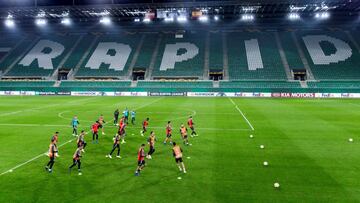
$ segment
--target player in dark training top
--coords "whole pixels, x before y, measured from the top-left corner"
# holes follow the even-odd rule
[[[51,138],[51,143],[50,143],[48,152],[47,156],[48,155],[50,160],[49,161],[47,165],[45,166],[45,170],[47,170],[50,174],[52,171],[52,169],[55,162],[55,157],[58,157],[58,150],[56,145],[56,141],[58,140],[52,139]]]
[[[119,116],[119,111],[117,108],[114,112],[114,125],[117,125]]]
[[[115,150],[116,148],[117,150],[117,156],[115,157],[120,158],[121,158],[120,153],[120,134],[116,134],[116,136],[112,139],[114,140],[113,147],[110,153],[107,155],[105,156],[111,159],[112,158],[112,154]]]
[[[155,134],[152,130],[150,134],[150,135],[147,141],[148,141],[149,147],[149,151],[146,157],[146,158],[151,159],[152,159],[152,155],[155,151],[155,145],[156,139]]]
[[[73,156],[73,163],[69,168],[69,173],[71,173],[72,168],[77,165],[78,167],[78,175],[82,175],[81,170],[81,156],[82,158],[81,154],[83,147],[81,146],[78,148],[77,148]]]
[[[82,152],[85,152],[85,148],[87,144],[85,140],[85,137],[86,133],[83,129],[78,137],[77,141],[77,145],[78,149],[81,145],[82,149]]]

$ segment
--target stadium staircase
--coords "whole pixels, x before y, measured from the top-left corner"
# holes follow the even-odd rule
[[[284,69],[285,72],[288,80],[292,80],[291,72],[290,69],[285,53],[282,45],[281,42],[278,32],[275,32],[275,36],[276,42],[279,52]]]
[[[90,53],[91,49],[94,48],[98,40],[99,36],[95,36],[90,44],[90,45],[86,50],[76,65],[75,68],[69,78],[70,80],[75,78],[75,76],[79,70],[81,66],[84,62],[87,57]],[[88,40],[84,40],[85,42]],[[87,45],[85,44],[84,44],[85,46]]]
[[[229,80],[230,76],[229,78],[229,66],[228,55],[227,40],[226,35],[224,32],[222,35],[222,43],[223,59],[223,64],[224,76],[224,80]]]
[[[54,72],[51,77],[51,79],[56,80],[58,75],[58,72],[60,68],[64,68],[64,65],[65,63],[73,53],[76,48],[80,43],[83,39],[83,38],[82,34],[76,41],[75,43],[67,53],[63,59],[61,61]]]
[[[138,45],[137,47],[134,55],[129,66],[128,72],[126,77],[122,78],[125,79],[130,79],[132,75],[133,70],[137,60],[138,60],[140,52],[144,43],[145,37],[145,35],[142,35]]]
[[[296,36],[295,32],[292,32],[291,34],[295,45],[301,60],[304,68],[306,69],[307,73],[307,78],[310,80],[314,80],[314,76],[311,69],[310,68],[308,60],[307,60],[303,51],[302,48],[301,48]]]

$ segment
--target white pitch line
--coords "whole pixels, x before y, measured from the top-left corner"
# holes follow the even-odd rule
[[[1,177],[3,175],[9,173],[20,167],[25,165],[43,156],[45,156],[46,151],[45,153],[40,154],[20,164],[19,164],[16,166],[0,174]],[[138,109],[140,109],[150,105],[162,99],[163,99],[163,97],[159,97],[161,98],[154,100],[154,101],[147,104],[145,104],[137,108]],[[58,148],[59,148],[71,142],[75,139],[77,138],[72,138],[72,139],[67,141],[67,142],[62,143]],[[105,123],[104,125],[106,125]]]
[[[245,120],[253,132],[255,130],[253,126],[243,113],[241,110],[232,99],[231,97],[228,97],[231,102],[242,116]]]
[[[8,173],[12,172],[18,168],[31,162],[43,156],[47,156],[46,155],[47,152],[43,152],[45,153],[42,153],[32,158],[27,161],[20,164],[0,174],[0,176],[1,176]],[[77,138],[72,138],[74,139],[69,140],[66,142],[65,142],[58,146],[60,147],[57,148],[60,148],[66,144],[71,142],[75,139]]]

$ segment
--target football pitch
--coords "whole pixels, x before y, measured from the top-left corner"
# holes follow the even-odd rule
[[[256,99],[234,98],[146,97],[33,97],[29,96],[23,97],[0,97],[0,202],[360,202],[360,153],[359,142],[360,100],[344,99]],[[68,168],[72,163],[72,156],[76,148],[76,144],[70,124],[71,119],[74,115],[78,116],[80,123],[79,129],[90,130],[90,126],[100,115],[104,115],[107,124],[104,129],[107,135],[100,135],[99,144],[91,144],[91,132],[85,138],[88,144],[82,159],[82,176],[78,176],[76,169],[69,175]],[[136,125],[129,124],[127,131],[126,144],[121,145],[121,159],[109,159],[104,156],[110,152],[117,127],[112,125],[113,113],[117,107],[121,111],[126,108],[137,111]],[[146,160],[146,166],[139,177],[133,176],[137,163],[137,151],[140,145],[146,142],[149,132],[144,137],[140,137],[141,123],[146,117],[150,118],[149,130],[155,131],[157,139],[153,160]],[[168,120],[172,121],[173,129],[173,139],[183,147],[184,161],[187,168],[187,174],[180,173],[172,155],[171,146],[162,144],[165,137],[165,127]],[[49,158],[43,154],[48,150],[51,136],[55,131],[59,131],[59,154],[51,174],[43,170]],[[178,130],[181,124],[186,122],[190,115],[194,118],[195,128],[200,136],[190,139],[191,146],[183,146]],[[280,188],[274,188],[275,181],[280,184]],[[268,166],[263,165],[264,160],[268,162]],[[353,138],[354,142],[349,142],[349,138]]]

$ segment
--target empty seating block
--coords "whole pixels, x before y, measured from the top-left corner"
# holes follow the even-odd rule
[[[134,66],[134,68],[148,69],[151,62],[152,56],[154,52],[156,45],[157,40],[158,38],[158,34],[144,34],[145,37],[141,48],[139,53],[138,57]]]
[[[223,70],[223,48],[222,37],[222,33],[211,33],[210,36],[209,55],[209,69],[212,70]]]
[[[148,88],[212,88],[212,81],[180,81],[182,82],[174,81],[139,81],[137,85],[137,87]]]
[[[339,31],[299,31],[297,34],[298,39],[307,58],[310,66],[315,78],[320,80],[323,79],[360,79],[360,55],[348,37],[345,32]]]
[[[181,77],[179,76],[199,77],[203,77],[204,61],[204,55],[205,33],[187,33],[183,35],[183,38],[175,38],[175,34],[163,34],[161,43],[157,57],[155,67],[152,73],[152,76]]]
[[[90,48],[91,50],[89,54],[85,59],[80,68],[74,77],[89,77],[93,76],[100,77],[110,77],[122,76],[126,75],[130,64],[139,42],[141,38],[141,34],[109,34],[100,36],[94,46]],[[89,43],[93,43],[90,40]]]
[[[81,87],[92,88],[94,87],[99,88],[119,88],[130,87],[131,83],[131,81],[63,81],[60,86],[61,87],[72,87],[77,88]]]
[[[220,88],[301,88],[300,83],[298,82],[277,81],[233,81],[229,82],[221,81],[220,84]]]
[[[51,87],[53,86],[55,82],[53,81],[0,81],[0,87],[22,87],[26,88],[33,87]]]
[[[0,46],[5,47],[11,47],[10,53],[7,53],[7,57],[2,59],[2,61],[0,65],[0,71],[4,71],[10,67],[13,62],[16,62],[24,51],[29,44],[30,43],[31,43],[32,38],[27,36],[19,36],[17,37],[7,36],[3,38],[2,36],[0,39]],[[15,47],[17,43],[20,43],[18,47],[15,48]]]
[[[17,62],[15,66],[10,69],[6,76],[24,77],[46,77],[51,75],[58,67],[61,62],[69,51],[74,45],[79,36],[54,34],[52,35],[47,35],[41,36],[39,41],[26,53],[24,57]],[[22,54],[27,47],[36,39],[34,35],[32,38],[26,40],[18,49],[14,51],[18,56]]]
[[[286,75],[284,69],[276,43],[274,33],[270,32],[256,32],[252,33],[248,32],[232,32],[227,34],[228,59],[229,65],[229,77],[234,80],[243,79],[262,79],[266,80],[277,79],[286,79]]]
[[[75,69],[77,65],[78,64],[85,53],[90,46],[92,41],[94,40],[95,36],[91,34],[86,34],[81,36],[81,40],[77,46],[75,48],[72,53],[61,68],[71,69]]]
[[[360,81],[321,81],[319,82],[309,82],[307,83],[309,88],[323,88],[340,89],[359,89],[360,87]]]
[[[286,58],[290,69],[304,69],[304,66],[302,62],[297,48],[293,39],[291,35],[291,32],[278,32],[279,36],[283,49],[285,53]]]

